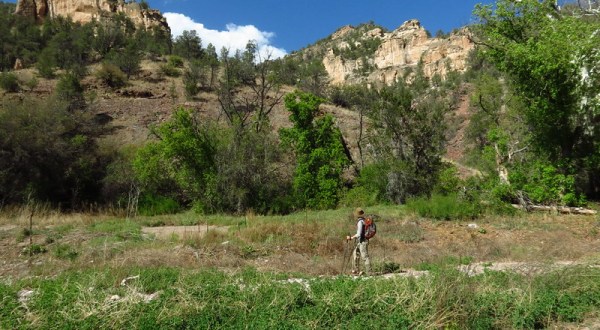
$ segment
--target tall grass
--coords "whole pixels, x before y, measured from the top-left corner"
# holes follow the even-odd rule
[[[214,270],[188,271],[172,268],[125,268],[99,269],[80,272],[69,272],[54,278],[34,278],[0,284],[0,298],[3,303],[0,313],[0,327],[15,329],[77,328],[130,329],[157,328],[194,329],[198,328],[299,329],[352,329],[359,328],[430,329],[435,328],[458,329],[499,329],[546,328],[557,322],[580,322],[600,307],[600,270],[592,268],[573,268],[529,276],[512,273],[488,272],[473,278],[454,270],[445,269],[420,278],[397,277],[390,279],[373,278],[355,279],[348,277],[305,279],[288,279],[284,276],[261,273],[251,268],[232,274]],[[27,291],[31,292],[28,299],[18,297]],[[123,285],[123,279],[136,275]]]

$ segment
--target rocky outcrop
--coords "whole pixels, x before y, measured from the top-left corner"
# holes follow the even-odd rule
[[[341,49],[349,47],[343,37],[353,32],[350,26],[343,27],[330,37],[334,45],[327,50],[323,63],[330,77],[333,84],[357,83],[366,81],[378,83],[389,84],[404,78],[407,73],[413,72],[416,67],[421,63],[424,74],[428,77],[432,77],[437,74],[444,78],[450,70],[462,71],[466,70],[468,54],[474,48],[474,44],[470,41],[467,29],[461,30],[445,38],[430,38],[425,30],[417,20],[409,20],[397,29],[387,33],[378,28],[372,29],[364,33],[361,38],[365,40],[371,38],[379,38],[381,43],[372,56],[351,60],[345,59],[334,51],[334,48]],[[367,74],[361,69],[366,66],[372,67]]]
[[[142,26],[147,29],[152,29],[157,27],[170,33],[170,29],[165,18],[161,14],[158,10],[148,9],[143,8],[141,4],[135,2],[127,3],[123,0],[18,0],[15,14],[30,17],[40,22],[49,17],[63,16],[70,17],[74,22],[87,23],[102,17],[110,17],[111,14],[122,13],[128,17],[138,26]]]

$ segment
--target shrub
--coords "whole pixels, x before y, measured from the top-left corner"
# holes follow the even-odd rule
[[[40,54],[37,61],[36,66],[39,74],[44,78],[50,79],[54,78],[55,74],[56,61],[52,52],[48,49],[44,49]]]
[[[37,86],[39,82],[37,78],[35,76],[30,78],[32,79],[28,79],[30,80],[25,81],[24,85],[31,91],[33,91]]]
[[[449,220],[470,219],[477,218],[482,213],[482,209],[477,201],[468,202],[461,199],[456,194],[452,194],[445,196],[437,194],[428,199],[423,197],[419,198],[409,199],[406,205],[411,210],[423,217],[438,220]]]
[[[176,213],[181,210],[181,207],[177,201],[169,197],[155,195],[149,194],[145,194],[140,197],[139,206],[139,211],[140,215],[146,216],[150,216],[166,214],[172,214]]]
[[[171,55],[173,56],[169,56],[167,61],[167,65],[176,68],[182,68],[184,64],[183,59],[182,57],[175,55]]]
[[[17,76],[13,73],[4,73],[0,74],[0,88],[1,88],[8,92],[18,92],[20,88],[19,83]]]
[[[541,162],[537,162],[529,167],[521,167],[511,173],[511,181],[516,188],[525,191],[530,199],[535,203],[550,204],[558,204],[572,206],[579,206],[585,204],[585,197],[578,194],[575,189],[575,178],[573,175],[562,173],[555,166]]]
[[[172,77],[179,77],[181,74],[180,70],[177,68],[168,64],[165,64],[160,66],[161,73],[162,73],[167,76]]]
[[[438,180],[434,188],[434,192],[443,195],[447,195],[453,193],[457,193],[463,184],[461,180],[458,175],[458,169],[453,165],[449,164],[445,164],[445,168],[440,171],[438,175]]]
[[[83,94],[84,90],[77,75],[71,73],[67,73],[60,78],[57,84],[55,92],[59,99],[68,102],[68,109],[72,110],[77,109],[81,109],[85,107],[85,100]]]
[[[378,203],[377,195],[379,194],[370,190],[364,186],[356,186],[345,193],[339,204],[347,207],[357,205],[368,206],[372,206]]]
[[[60,244],[55,247],[53,252],[56,257],[60,259],[69,260],[74,261],[72,260],[76,259],[79,254],[76,250],[69,245],[67,244]]]
[[[126,83],[127,79],[125,73],[122,72],[119,67],[113,64],[109,63],[103,63],[96,73],[96,77],[105,84],[112,88],[118,88],[123,87]]]

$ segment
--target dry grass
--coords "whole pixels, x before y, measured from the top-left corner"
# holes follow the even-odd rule
[[[337,274],[342,269],[346,244],[344,237],[356,230],[351,208],[330,211],[302,212],[284,217],[249,214],[242,217],[218,216],[200,217],[192,213],[157,217],[143,217],[127,220],[117,218],[109,214],[63,214],[40,206],[34,210],[32,243],[45,247],[48,252],[28,257],[21,252],[29,245],[29,236],[22,234],[29,225],[30,208],[4,210],[0,216],[0,246],[5,251],[0,260],[4,265],[0,275],[24,276],[35,273],[56,274],[65,269],[124,265],[157,266],[161,265],[186,268],[211,267],[226,269],[237,269],[248,266],[275,272],[297,272],[309,274]],[[404,271],[425,264],[438,263],[451,258],[494,263],[510,261],[518,262],[599,261],[600,237],[594,233],[598,220],[589,217],[577,216],[527,215],[509,218],[493,217],[481,219],[475,228],[470,227],[468,222],[438,222],[416,218],[399,207],[379,206],[367,211],[379,215],[377,236],[372,240],[369,248],[373,265],[398,264]],[[59,244],[74,251],[77,255],[71,261],[56,256]],[[146,225],[164,225],[185,224],[192,227],[155,227],[142,229]],[[22,262],[29,260],[35,267],[29,267]]]

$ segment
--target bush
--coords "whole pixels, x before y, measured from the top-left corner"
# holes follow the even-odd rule
[[[161,65],[160,68],[161,72],[165,75],[171,77],[179,77],[181,74],[180,70],[175,67],[168,64],[164,65]]]
[[[458,192],[463,183],[459,177],[457,168],[453,165],[449,164],[445,164],[445,168],[441,170],[438,176],[438,180],[434,188],[434,193],[446,195]]]
[[[55,74],[56,61],[52,52],[48,49],[44,49],[38,57],[38,60],[36,64],[36,67],[41,77],[45,78],[50,79],[54,78]]]
[[[449,220],[472,219],[479,217],[481,215],[482,211],[478,201],[469,202],[461,199],[455,194],[445,196],[441,195],[434,195],[430,198],[419,198],[409,199],[407,203],[407,208],[415,212],[422,217],[438,220]]]
[[[183,58],[179,56],[175,55],[171,55],[173,56],[169,56],[167,61],[167,65],[176,68],[182,68],[184,64]]]
[[[59,99],[68,103],[68,109],[72,110],[77,109],[81,109],[85,107],[85,100],[83,94],[84,90],[77,75],[71,73],[67,73],[60,78],[57,84],[55,93]]]
[[[147,216],[151,216],[167,214],[174,214],[180,211],[181,207],[177,201],[169,197],[167,197],[149,194],[145,194],[140,197],[138,209],[140,215]]]
[[[134,43],[131,43],[122,50],[117,52],[113,51],[109,54],[109,58],[110,62],[117,66],[120,70],[126,74],[127,78],[139,72],[140,70],[141,54],[137,47]]]
[[[20,89],[19,82],[17,76],[13,73],[4,73],[0,74],[0,88],[1,88],[8,92],[18,92]]]
[[[362,186],[356,186],[345,193],[340,202],[340,206],[350,207],[356,205],[361,205],[366,207],[376,205],[378,202],[377,195],[379,194],[370,190],[366,187]]]
[[[556,204],[572,206],[579,206],[584,205],[586,201],[584,196],[578,194],[575,189],[575,178],[573,175],[561,173],[555,166],[541,162],[537,162],[528,167],[522,167],[517,169],[511,173],[510,179],[516,189],[524,190],[532,202],[544,204]]]
[[[96,73],[96,77],[103,83],[112,88],[119,88],[125,86],[127,79],[126,75],[116,65],[108,63],[103,63]]]

